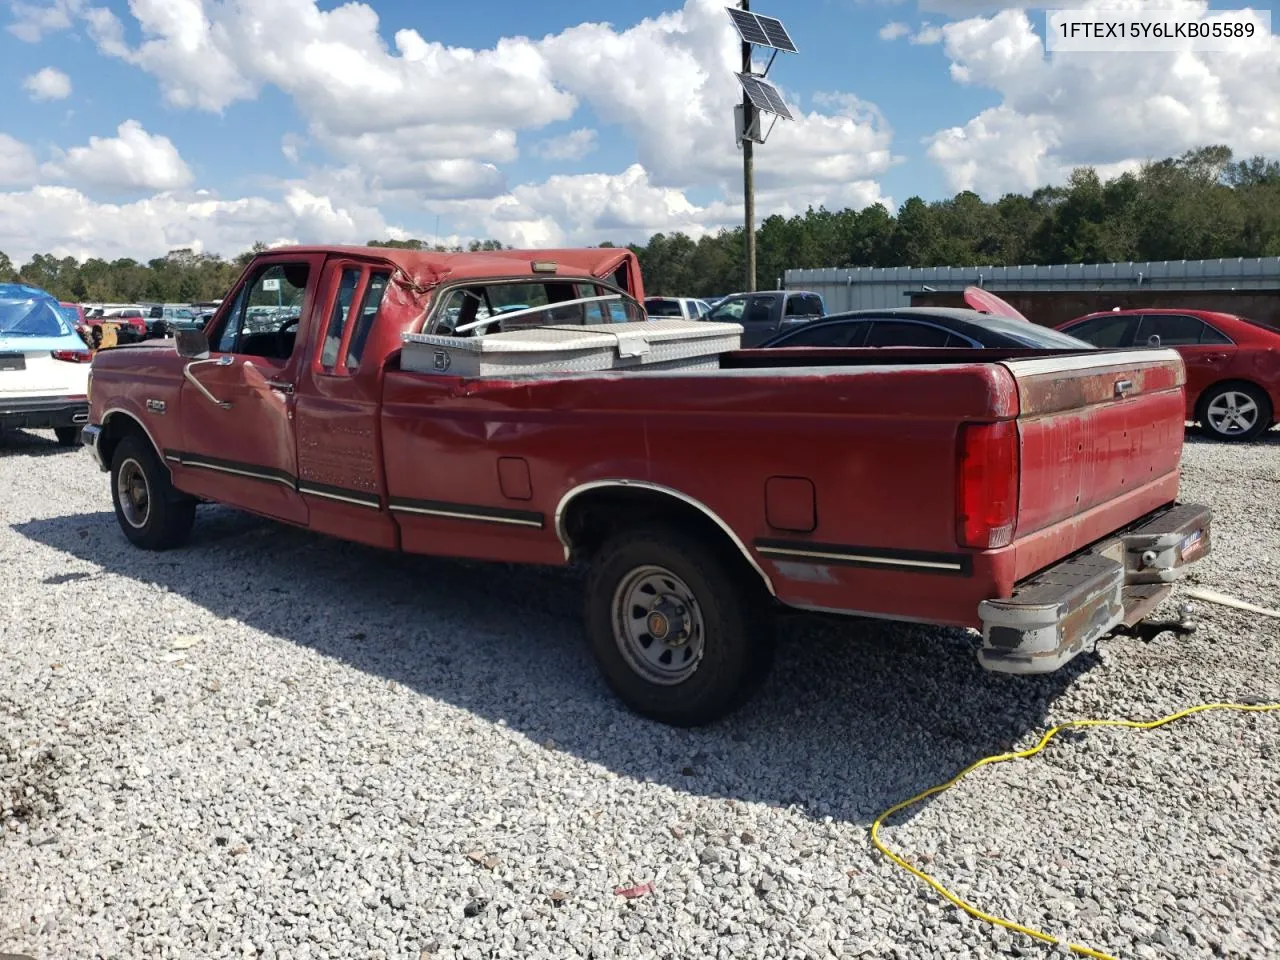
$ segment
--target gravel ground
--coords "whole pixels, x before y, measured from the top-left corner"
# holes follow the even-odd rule
[[[987,675],[975,665],[973,637],[960,631],[796,619],[785,627],[777,671],[759,698],[733,719],[705,731],[674,731],[626,714],[603,688],[580,640],[577,585],[569,574],[381,555],[216,508],[203,508],[191,547],[157,556],[128,547],[111,514],[105,480],[85,452],[59,450],[44,433],[0,437],[0,657],[0,950],[38,957],[627,957],[990,957],[1050,955],[1049,949],[968,919],[874,853],[866,831],[876,813],[984,755],[1031,743],[1048,724],[1082,716],[1153,717],[1199,701],[1257,696],[1280,700],[1279,622],[1200,603],[1195,637],[1113,638],[1057,676],[1030,680]],[[1280,789],[1280,715],[1207,714],[1151,733],[1101,731],[1052,746],[1041,759],[992,767],[888,826],[885,839],[983,907],[1124,957],[1273,957],[1279,953]],[[1188,439],[1183,496],[1214,505],[1215,547],[1193,581],[1273,606],[1280,553],[1280,433],[1247,448]],[[615,888],[653,885],[632,899]]]

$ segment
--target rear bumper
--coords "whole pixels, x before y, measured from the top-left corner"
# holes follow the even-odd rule
[[[6,397],[0,394],[0,429],[49,429],[84,425],[88,420],[88,403],[86,397],[64,396],[34,397]]]
[[[1167,596],[1186,565],[1206,555],[1210,549],[1210,508],[1195,504],[1179,504],[1150,513],[1124,530],[1019,583],[1010,598],[984,601],[978,605],[984,642],[978,657],[984,667],[997,673],[1036,674],[1055,671],[1118,626],[1136,624]]]

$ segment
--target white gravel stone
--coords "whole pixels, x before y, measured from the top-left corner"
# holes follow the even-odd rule
[[[1200,603],[1193,637],[1112,638],[1056,676],[1032,679],[991,676],[977,667],[973,634],[903,625],[788,620],[776,672],[760,696],[731,720],[702,731],[675,731],[629,715],[603,688],[580,637],[578,584],[571,573],[403,557],[372,551],[206,506],[189,547],[158,555],[132,549],[117,530],[104,478],[84,451],[58,449],[47,434],[0,435],[0,951],[34,956],[384,958],[594,957],[875,958],[1050,956],[1053,951],[963,915],[872,851],[866,830],[876,813],[989,753],[1030,745],[1049,724],[1077,717],[1154,717],[1204,700],[1280,699],[1280,622]],[[983,908],[1123,957],[1271,957],[1280,954],[1280,715],[1209,714],[1149,733],[1102,730],[1054,743],[1040,759],[991,767],[886,827],[885,839]],[[1280,433],[1254,445],[1227,447],[1188,436],[1182,495],[1215,507],[1214,551],[1191,580],[1268,607],[1280,604]],[[614,889],[648,883],[653,892],[627,900]]]

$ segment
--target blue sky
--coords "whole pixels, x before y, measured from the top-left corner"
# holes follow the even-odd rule
[[[254,239],[348,241],[371,232],[422,236],[477,237],[536,243],[641,240],[656,229],[712,230],[739,222],[738,158],[730,131],[737,51],[721,1],[637,0],[615,4],[607,27],[598,26],[602,4],[570,0],[544,5],[498,0],[426,5],[419,0],[373,0],[343,8],[326,0],[275,0],[259,7],[209,0],[0,0],[0,85],[6,92],[0,123],[0,250],[145,253],[187,242],[225,253]],[[778,56],[770,75],[802,115],[757,149],[761,174],[758,214],[794,213],[821,202],[832,208],[945,197],[964,187],[991,197],[1062,180],[1076,163],[1091,162],[1111,173],[1209,141],[1228,143],[1242,153],[1280,152],[1280,114],[1259,89],[1280,90],[1276,46],[1242,57],[1152,55],[1048,57],[1041,46],[1044,12],[965,0],[923,0],[923,6],[880,0],[755,1],[754,10],[783,18],[801,51]]]

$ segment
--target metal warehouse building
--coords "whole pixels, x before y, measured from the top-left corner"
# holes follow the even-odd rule
[[[1096,310],[1151,307],[1220,310],[1280,325],[1280,257],[1129,263],[963,267],[838,268],[786,270],[785,287],[822,293],[829,312],[903,306],[963,306],[962,291],[969,285],[980,286],[1005,299],[1032,320],[1050,326]]]

